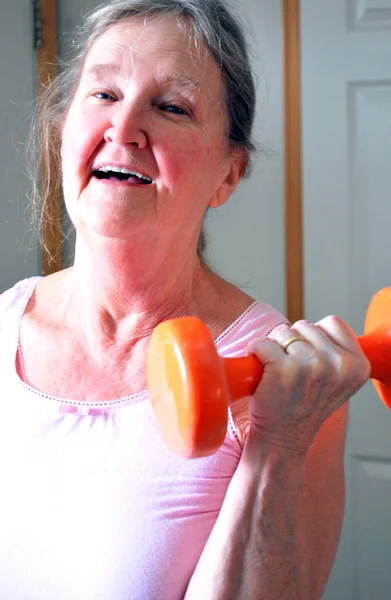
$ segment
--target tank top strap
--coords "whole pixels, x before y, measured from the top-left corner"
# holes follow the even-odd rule
[[[5,363],[11,362],[14,367],[16,354],[19,341],[20,321],[37,283],[40,277],[31,277],[20,281],[11,288],[5,291],[0,297],[0,363],[4,366]]]

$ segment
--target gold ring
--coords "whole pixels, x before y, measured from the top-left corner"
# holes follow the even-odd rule
[[[306,341],[300,336],[291,336],[287,341],[280,345],[285,352],[289,345],[290,345],[295,342],[300,341]]]

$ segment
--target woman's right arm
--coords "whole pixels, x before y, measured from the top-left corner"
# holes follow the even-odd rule
[[[250,404],[250,429],[239,465],[231,482],[219,516],[189,585],[185,600],[193,600],[203,597],[213,600],[251,600],[256,597],[265,600],[316,600],[320,598],[333,562],[342,522],[344,498],[343,455],[346,429],[347,401],[369,378],[369,365],[348,327],[336,319],[319,324],[299,326],[295,332],[285,332],[285,338],[299,332],[306,340],[291,346],[285,356],[281,346],[284,336],[277,335],[277,345],[267,342],[254,349],[265,367],[264,377]]]

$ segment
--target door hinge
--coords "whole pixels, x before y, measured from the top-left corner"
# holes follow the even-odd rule
[[[33,39],[34,49],[38,49],[42,47],[43,43],[42,31],[43,27],[42,16],[42,9],[41,0],[31,0],[32,4],[33,12]]]

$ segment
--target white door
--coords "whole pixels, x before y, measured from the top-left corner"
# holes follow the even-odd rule
[[[33,46],[33,24],[31,3],[24,0],[15,0],[9,2],[2,1],[2,17],[0,21],[0,79],[1,83],[0,106],[0,293],[18,280],[28,276],[37,274],[39,269],[39,252],[36,243],[27,231],[28,215],[26,214],[27,202],[26,194],[29,186],[24,163],[24,151],[29,125],[29,118],[34,95],[35,61]]]
[[[301,0],[304,227],[306,317],[315,320],[331,313],[338,314],[350,324],[357,334],[361,334],[367,305],[372,295],[380,288],[391,283],[391,0]],[[391,600],[391,412],[379,401],[370,382],[351,402],[346,461],[347,479],[346,518],[336,562],[324,598],[328,600]]]

